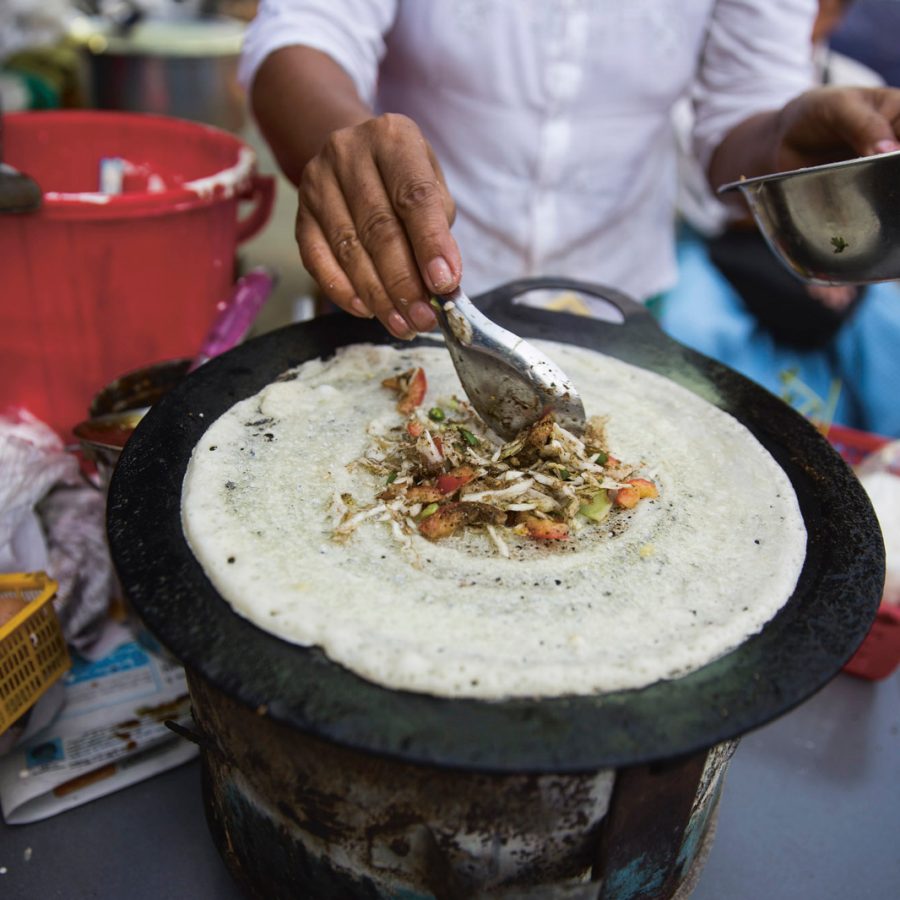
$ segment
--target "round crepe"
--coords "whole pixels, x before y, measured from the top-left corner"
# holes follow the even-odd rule
[[[309,361],[235,406],[213,423],[195,448],[183,485],[182,516],[187,541],[218,591],[238,613],[284,640],[321,647],[331,659],[384,686],[451,697],[498,698],[592,693],[638,688],[697,669],[731,650],[762,628],[792,594],[804,560],[807,532],[787,475],[744,427],[731,416],[661,376],[581,348],[536,341],[574,380],[589,414],[609,415],[606,432],[611,453],[626,462],[641,462],[639,474],[657,483],[659,499],[641,501],[624,528],[587,527],[567,542],[518,541],[509,560],[498,555],[486,536],[472,532],[433,543],[415,533],[408,549],[398,543],[388,522],[364,521],[347,540],[334,540],[339,496],[348,493],[365,505],[383,488],[385,482],[354,463],[370,447],[369,425],[382,430],[401,422],[394,394],[381,386],[384,377],[421,365],[430,381],[425,408],[462,393],[448,354],[440,347],[351,346],[326,361]]]

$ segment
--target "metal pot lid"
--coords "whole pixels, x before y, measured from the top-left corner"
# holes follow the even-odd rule
[[[238,57],[247,25],[240,20],[224,17],[192,18],[150,18],[141,20],[124,31],[108,18],[79,16],[70,23],[68,35],[70,40],[95,55],[182,57],[198,58],[231,56]]]
[[[529,338],[543,338],[583,345],[667,376],[740,420],[771,453],[793,483],[808,532],[807,558],[793,596],[761,632],[724,657],[688,675],[641,689],[593,696],[498,701],[452,700],[382,688],[329,661],[318,648],[303,648],[281,640],[238,616],[214,589],[185,542],[180,519],[181,484],[192,450],[210,423],[239,400],[256,393],[286,369],[350,343],[392,341],[377,322],[333,315],[265,334],[202,366],[151,409],[127,444],[111,481],[108,508],[108,534],[114,562],[126,596],[157,639],[188,667],[231,697],[286,725],[348,747],[416,762],[484,771],[572,772],[649,762],[689,753],[748,732],[796,706],[830,680],[863,641],[876,612],[884,583],[884,550],[879,527],[868,497],[848,466],[810,423],[777,398],[739,374],[668,339],[642,308],[611,290],[560,279],[519,281],[477,298],[480,307],[502,325]],[[513,304],[513,297],[534,289],[572,290],[607,298],[624,313],[621,325]]]

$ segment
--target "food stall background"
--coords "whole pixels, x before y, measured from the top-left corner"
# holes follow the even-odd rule
[[[6,822],[51,815],[144,778],[194,756],[197,750],[164,727],[163,717],[178,719],[185,711],[183,674],[174,661],[152,652],[158,648],[144,631],[137,639],[116,585],[105,544],[103,490],[108,472],[97,452],[77,443],[68,428],[77,426],[69,414],[51,429],[8,389],[0,401],[0,463],[4,476],[0,496],[0,570],[12,574],[0,591],[0,655],[8,662],[15,639],[33,637],[39,602],[27,573],[51,571],[55,633],[62,633],[72,652],[73,666],[65,676],[47,666],[33,674],[30,695],[13,688],[23,674],[18,665],[4,667],[0,695],[15,719],[0,728],[0,790]],[[244,301],[254,320],[244,315],[241,334],[225,335],[231,341],[312,315],[311,282],[300,264],[292,238],[296,202],[294,189],[280,173],[246,109],[246,98],[235,77],[242,32],[257,8],[254,1],[147,0],[131,3],[64,0],[6,0],[0,25],[0,103],[4,116],[39,111],[148,113],[223,129],[257,153],[256,171],[276,182],[274,206],[262,230],[236,248],[233,268],[236,290],[220,302]],[[84,392],[78,418],[147,402],[146,385],[139,397],[117,381],[99,381]],[[22,329],[23,316],[14,307],[32,308],[7,289],[0,300],[5,327]],[[172,386],[170,371],[183,376],[185,367],[160,358],[151,379],[158,392]],[[123,330],[115,350],[121,375],[148,361],[137,355],[129,362],[129,334]],[[78,363],[43,353],[28,364],[39,381],[43,367],[68,365],[75,376]],[[54,732],[40,744],[44,757],[34,756],[28,739],[43,729]],[[21,256],[7,240],[0,252],[9,266],[22,266]],[[40,315],[31,308],[24,327],[41,332]],[[59,160],[73,157],[74,147],[58,146]],[[158,328],[178,332],[176,317]],[[118,726],[127,719],[140,724],[124,731]],[[22,780],[23,768],[36,777]],[[6,147],[14,143],[8,127]],[[85,317],[104,315],[99,308]]]
[[[114,579],[102,546],[102,497],[80,495],[75,506],[47,500],[50,492],[74,499],[84,474],[62,440],[25,417],[5,420],[0,461],[6,476],[16,471],[18,492],[12,490],[9,477],[0,493],[1,570],[8,572],[47,568],[60,582],[57,613],[74,649],[75,667],[60,681],[48,686],[28,716],[0,735],[0,796],[7,825],[50,817],[192,759],[196,748],[168,733],[162,721],[188,716],[182,676],[173,661],[153,652],[149,635],[133,636],[118,597],[109,618],[102,598],[115,593]],[[236,252],[236,276],[263,265],[279,272],[278,282],[253,324],[251,335],[311,316],[316,304],[312,281],[302,269],[292,237],[296,192],[280,172],[246,109],[246,101],[235,79],[237,56],[225,46],[256,11],[254,0],[142,0],[138,2],[91,0],[7,0],[0,30],[0,102],[4,111],[107,108],[182,117],[225,128],[256,151],[259,171],[276,179],[275,203],[268,224]],[[828,751],[839,742],[832,733],[806,745],[783,722],[777,723],[775,753],[796,755],[808,789],[816,765],[840,765]],[[804,728],[815,728],[838,715],[825,701],[832,696],[848,719],[860,721],[862,714],[853,708],[868,685],[857,681],[832,688],[799,713]],[[207,52],[183,58],[184,29],[216,16]],[[748,773],[770,775],[780,791],[789,789],[771,773],[784,773],[783,759],[770,768],[762,762],[767,750],[760,735],[751,738]],[[843,433],[849,455],[878,448],[882,441],[862,445],[860,436]],[[0,876],[29,863],[30,845],[14,861],[0,856]],[[897,742],[896,706],[894,724],[881,722],[880,740]],[[742,823],[734,822],[731,858],[750,859],[734,835]],[[229,891],[215,871],[211,890]],[[14,299],[5,294],[0,301],[3,316]],[[92,570],[92,580],[79,579],[78,567]],[[771,824],[761,819],[752,823],[763,834]],[[169,781],[176,794],[186,781]],[[884,692],[877,709],[887,713]],[[44,850],[42,863],[50,865],[50,850]],[[896,466],[893,455],[880,471]],[[884,762],[873,773],[883,778]]]

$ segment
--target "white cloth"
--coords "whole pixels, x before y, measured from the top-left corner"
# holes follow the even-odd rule
[[[74,456],[66,452],[61,439],[52,429],[24,409],[9,409],[0,415],[0,558],[0,573],[48,570],[48,551],[36,506],[57,485],[74,486],[79,483],[78,465]]]
[[[60,584],[54,603],[66,642],[80,651],[85,651],[96,641],[106,621],[114,584],[112,566],[105,539],[105,500],[101,491],[84,483],[75,455],[66,451],[61,438],[47,425],[24,409],[9,409],[0,415],[0,544],[0,572],[45,571]]]
[[[263,0],[245,38],[241,77],[248,86],[264,57],[283,46],[306,45],[328,53],[351,75],[362,97],[378,110],[402,112],[415,119],[437,152],[459,211],[453,232],[463,251],[464,287],[473,293],[518,276],[545,274],[566,275],[613,285],[643,300],[669,286],[674,280],[673,222],[676,185],[676,153],[669,112],[679,96],[691,93],[696,105],[695,147],[704,164],[727,131],[750,114],[778,107],[811,84],[810,37],[816,0],[393,0]]]

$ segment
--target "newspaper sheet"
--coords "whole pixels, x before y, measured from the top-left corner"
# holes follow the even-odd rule
[[[186,726],[190,721],[190,707],[183,669],[162,656],[155,655],[133,640],[125,640],[101,658],[91,661],[74,657],[72,669],[63,677],[63,704],[59,715],[46,727],[26,739],[0,759],[0,806],[7,824],[21,824],[40,820],[120,789],[189,760],[198,754],[197,746],[175,735],[165,724],[168,719]]]

